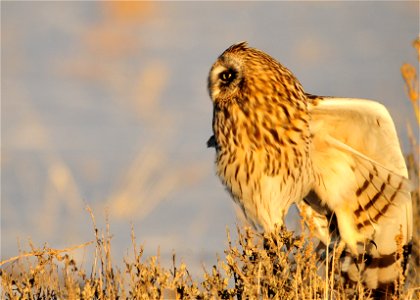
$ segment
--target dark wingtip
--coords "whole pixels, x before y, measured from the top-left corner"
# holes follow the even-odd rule
[[[208,139],[207,143],[206,143],[208,148],[214,148],[216,147],[216,143],[215,136],[213,135]]]

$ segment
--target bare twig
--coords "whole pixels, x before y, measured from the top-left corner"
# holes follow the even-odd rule
[[[93,240],[88,242],[63,249],[45,248],[41,250],[36,250],[29,252],[25,252],[21,254],[2,261],[0,262],[0,266],[20,259],[26,257],[37,256],[42,256],[47,254],[51,256],[56,256],[61,253],[70,252],[80,248],[85,247],[93,243],[94,242]]]

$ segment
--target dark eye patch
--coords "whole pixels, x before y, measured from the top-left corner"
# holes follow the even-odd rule
[[[234,80],[235,80],[237,74],[236,71],[232,70],[233,69],[229,69],[224,71],[219,74],[219,78],[223,83],[227,85],[229,84]]]

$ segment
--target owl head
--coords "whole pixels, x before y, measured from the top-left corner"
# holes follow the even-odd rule
[[[290,71],[269,55],[257,49],[249,47],[246,41],[231,46],[221,54],[211,68],[208,79],[208,88],[209,94],[214,104],[221,106],[228,105],[233,102],[240,104],[255,99],[259,102],[262,101],[270,101],[270,99],[279,97],[290,98],[289,91],[294,88],[293,85],[300,85],[297,80]]]

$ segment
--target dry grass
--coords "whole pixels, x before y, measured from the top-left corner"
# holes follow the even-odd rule
[[[314,250],[314,246],[309,232],[299,237],[284,229],[279,229],[274,234],[259,234],[250,229],[238,230],[238,241],[232,241],[228,232],[228,246],[223,257],[209,270],[204,270],[203,280],[193,280],[185,264],[177,262],[174,253],[172,268],[161,267],[159,256],[143,257],[143,247],[137,245],[134,231],[132,231],[132,254],[121,262],[116,262],[111,259],[111,237],[108,225],[104,233],[96,227],[94,217],[91,212],[95,240],[78,246],[60,250],[44,247],[39,249],[33,246],[31,252],[22,252],[19,256],[3,262],[1,273],[2,283],[2,297],[6,299],[257,299],[370,299],[370,293],[360,285],[345,287],[337,271],[339,267],[336,258],[337,248],[333,249],[326,257],[330,272],[323,272],[322,267],[325,263]],[[94,261],[88,269],[84,268],[72,258],[72,251],[81,247],[85,247],[94,254]],[[408,280],[406,286],[399,289],[393,299],[417,299],[420,295],[418,283]],[[413,262],[410,268],[412,274],[418,267]]]
[[[121,261],[113,260],[111,254],[112,235],[108,224],[104,232],[98,228],[92,211],[88,209],[91,214],[94,240],[65,249],[53,249],[46,246],[39,248],[30,243],[31,251],[25,252],[21,250],[18,256],[0,262],[1,270],[1,297],[5,299],[256,299],[370,299],[371,295],[360,283],[351,287],[345,286],[338,272],[340,267],[337,258],[341,250],[336,247],[319,255],[312,240],[310,220],[306,220],[309,224],[309,230],[303,230],[304,234],[299,237],[281,227],[273,234],[261,234],[248,229],[238,229],[238,240],[233,241],[227,231],[228,246],[224,254],[210,270],[204,270],[203,279],[193,279],[184,263],[177,263],[174,253],[172,267],[166,268],[161,265],[159,256],[143,257],[143,247],[138,245],[132,229],[132,255],[126,257]],[[397,284],[398,288],[391,299],[420,299],[420,244],[420,200],[418,188],[413,193],[414,226],[413,248],[406,279],[402,274]],[[418,105],[419,94],[416,68],[406,64],[401,69],[407,92],[418,121],[419,120]],[[411,177],[417,180],[419,174],[418,139],[408,131],[413,151],[407,157]],[[82,248],[93,256],[92,266],[84,267],[84,261],[76,261],[73,254]],[[414,44],[420,55],[418,39]]]

